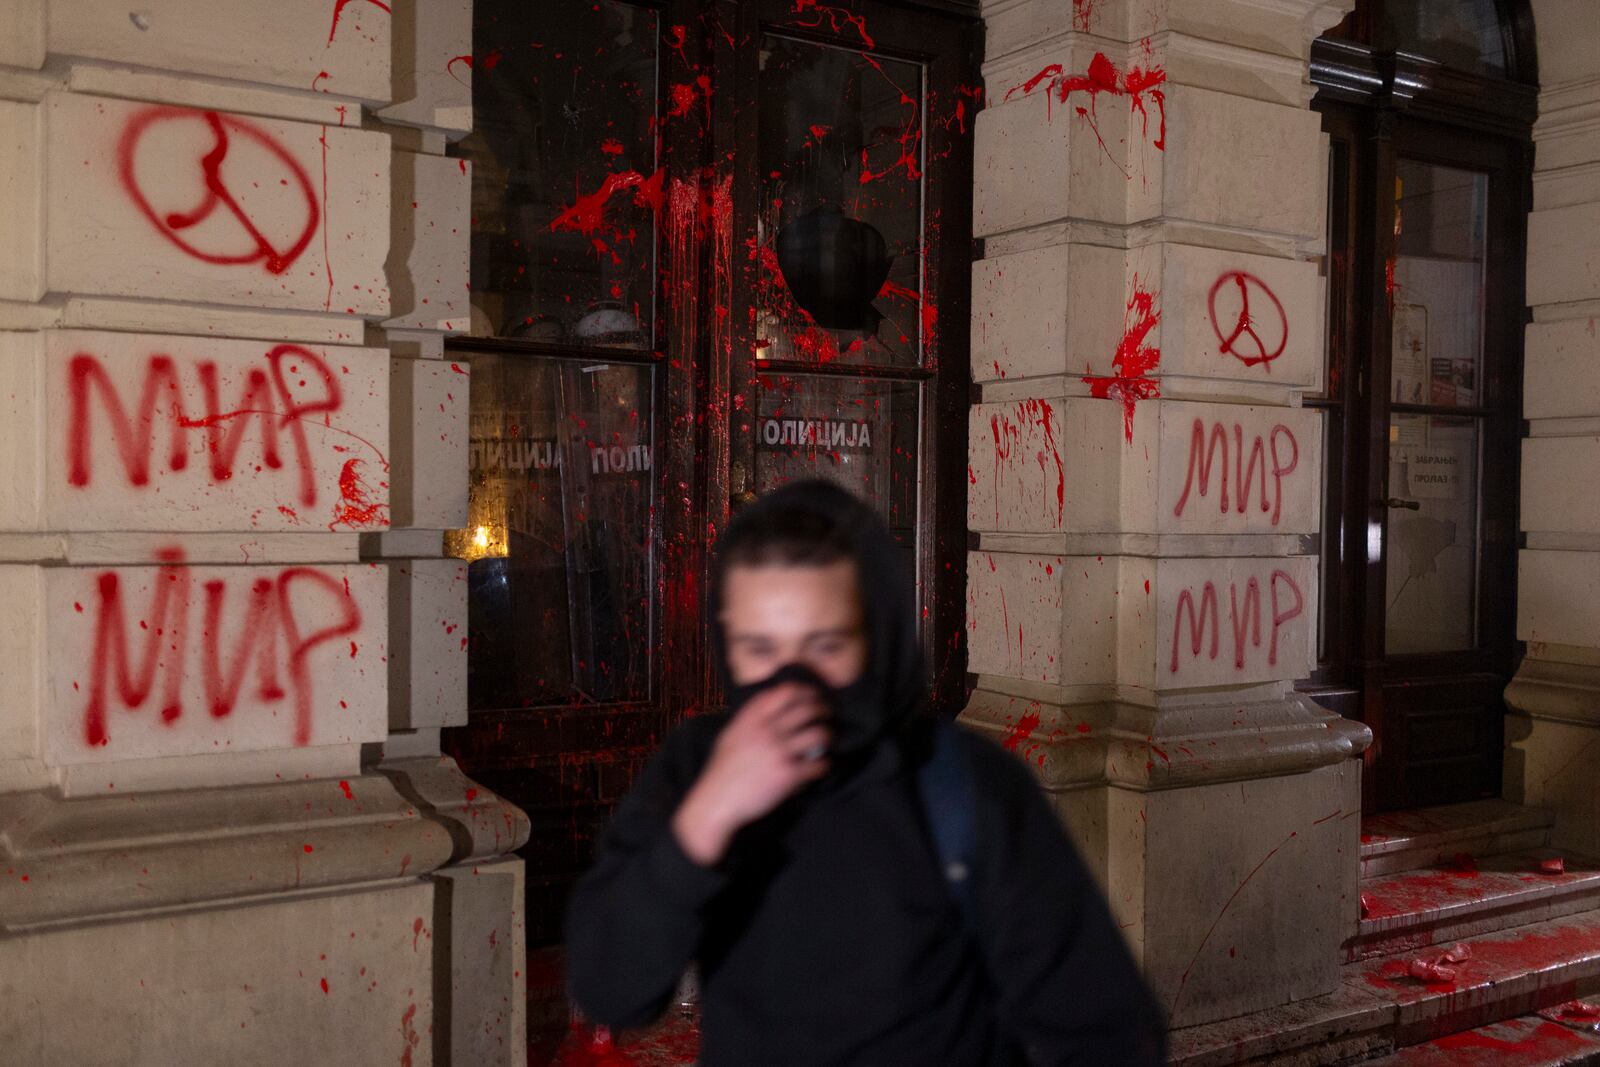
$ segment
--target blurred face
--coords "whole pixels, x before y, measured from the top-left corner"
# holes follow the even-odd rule
[[[736,686],[760,682],[785,665],[796,662],[807,666],[831,686],[840,689],[858,680],[866,667],[867,647],[855,562],[844,560],[825,565],[734,565],[726,574],[720,618],[726,635],[730,673]]]

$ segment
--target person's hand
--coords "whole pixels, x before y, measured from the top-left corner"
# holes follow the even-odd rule
[[[702,867],[719,863],[734,833],[772,810],[804,785],[825,775],[829,767],[826,752],[832,734],[824,720],[828,711],[819,694],[808,686],[788,682],[764,691],[749,700],[722,731],[706,765],[674,815],[671,828],[684,852]]]

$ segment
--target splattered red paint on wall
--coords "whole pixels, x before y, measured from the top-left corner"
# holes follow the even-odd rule
[[[1097,105],[1100,94],[1128,98],[1130,113],[1137,112],[1141,120],[1141,136],[1158,151],[1164,151],[1166,143],[1165,94],[1161,86],[1167,81],[1164,68],[1131,66],[1122,73],[1103,53],[1097,52],[1083,74],[1067,74],[1061,64],[1049,64],[1027,81],[1008,90],[1006,101],[1019,92],[1026,97],[1044,84],[1046,100],[1067,103],[1072,93],[1087,93],[1089,104],[1075,106],[1074,111],[1088,123],[1106,157],[1131,179],[1131,171],[1113,155],[1100,129]],[[1153,142],[1149,135],[1149,113],[1146,103],[1147,96],[1157,107],[1159,127]]]
[[[1090,386],[1091,396],[1119,400],[1124,406],[1125,441],[1132,444],[1135,403],[1139,400],[1160,397],[1159,380],[1149,376],[1160,362],[1160,349],[1148,343],[1148,336],[1160,321],[1160,312],[1155,308],[1156,294],[1142,287],[1136,274],[1124,316],[1124,332],[1111,361],[1114,372],[1113,376],[1085,376],[1082,380]]]
[[[290,697],[294,706],[293,741],[297,746],[311,743],[315,684],[310,662],[317,649],[358,633],[363,617],[345,582],[315,567],[288,567],[271,574],[255,572],[236,581],[216,577],[203,583],[203,626],[191,637],[191,573],[178,549],[163,550],[148,605],[139,618],[137,631],[130,631],[119,570],[100,572],[92,612],[93,638],[86,671],[85,740],[90,747],[107,746],[112,740],[107,711],[116,705],[133,712],[146,705],[160,679],[159,718],[172,727],[185,715],[181,693],[187,673],[186,662],[190,641],[198,637],[199,672],[206,709],[215,720],[231,716],[252,667],[256,677],[254,700],[269,704]],[[303,615],[310,596],[320,624],[306,633]],[[223,648],[224,620],[237,633],[231,651]],[[133,656],[138,634],[143,633],[142,649]]]
[[[314,449],[307,427],[331,430],[369,448],[373,457],[387,470],[387,458],[361,436],[336,426],[331,419],[346,407],[339,377],[323,358],[304,346],[282,343],[265,351],[259,364],[233,372],[240,380],[238,399],[231,408],[222,406],[222,371],[216,360],[150,355],[145,362],[135,404],[130,405],[107,362],[89,351],[71,356],[66,371],[67,406],[64,447],[67,483],[76,490],[117,483],[148,488],[161,460],[167,473],[185,472],[189,466],[192,432],[202,431],[212,485],[231,485],[242,465],[256,471],[288,469],[296,473],[298,506],[314,507],[319,499],[318,449]],[[334,523],[367,528],[387,526],[386,504],[355,511],[343,506],[336,509]],[[97,441],[109,440],[120,466],[96,471]],[[251,428],[259,440],[259,452],[240,462]],[[166,448],[158,453],[158,436],[164,432]],[[333,452],[349,451],[335,444]]]

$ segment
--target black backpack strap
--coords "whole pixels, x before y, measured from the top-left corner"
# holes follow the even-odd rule
[[[958,726],[941,720],[935,724],[933,749],[930,757],[918,770],[917,785],[925,817],[932,837],[940,867],[952,895],[960,907],[964,924],[970,934],[977,929],[976,907],[975,862],[977,838],[975,797],[968,767],[957,737]]]

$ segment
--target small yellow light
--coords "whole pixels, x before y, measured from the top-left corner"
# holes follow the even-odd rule
[[[473,544],[474,548],[480,551],[487,551],[489,544],[489,531],[488,527],[480,525],[476,529],[473,540]]]

